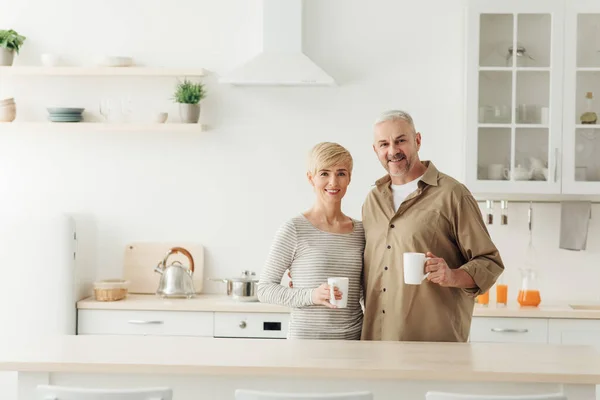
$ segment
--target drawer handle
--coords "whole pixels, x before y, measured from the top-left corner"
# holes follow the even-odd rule
[[[246,321],[241,321],[239,325],[240,328],[242,329],[246,328],[247,324]]]
[[[162,324],[165,322],[158,320],[129,320],[128,323],[133,324],[142,324],[146,325],[153,324]]]
[[[528,329],[522,329],[504,328],[491,328],[492,333],[493,332],[504,333],[527,333],[528,331]]]

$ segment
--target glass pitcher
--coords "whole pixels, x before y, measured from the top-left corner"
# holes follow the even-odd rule
[[[528,269],[521,269],[522,281],[521,286],[518,295],[517,301],[521,306],[536,307],[541,303],[541,299],[536,270]]]

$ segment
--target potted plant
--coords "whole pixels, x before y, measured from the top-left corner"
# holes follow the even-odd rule
[[[26,38],[18,33],[11,29],[9,30],[0,30],[0,65],[5,66],[12,66],[15,52],[18,54],[21,47]]]
[[[179,111],[181,119],[183,123],[198,123],[200,114],[200,106],[199,102],[206,96],[206,92],[202,83],[196,83],[192,82],[185,78],[184,81],[177,84],[174,99],[176,103],[179,103]]]

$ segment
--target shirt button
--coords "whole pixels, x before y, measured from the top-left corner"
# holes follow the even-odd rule
[[[383,292],[386,292],[386,288],[383,288]]]
[[[385,310],[383,310],[384,315],[385,314]]]
[[[395,225],[393,224],[390,225],[391,228],[395,228]]]
[[[387,248],[390,249],[391,249],[391,245],[388,245]]]
[[[386,266],[383,268],[386,270],[388,270],[388,267]]]

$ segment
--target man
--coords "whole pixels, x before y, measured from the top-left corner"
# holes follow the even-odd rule
[[[475,296],[490,289],[504,269],[502,260],[486,229],[479,207],[466,187],[451,177],[438,171],[431,161],[420,161],[418,153],[421,145],[421,135],[416,131],[411,117],[407,112],[393,110],[383,114],[375,123],[373,149],[388,174],[376,182],[363,205],[362,216],[366,237],[364,264],[365,314],[362,333],[362,340],[445,341],[465,342],[468,338]],[[403,279],[403,256],[404,252],[421,252],[432,258],[425,263],[425,272],[431,272],[421,285],[405,285]]]

